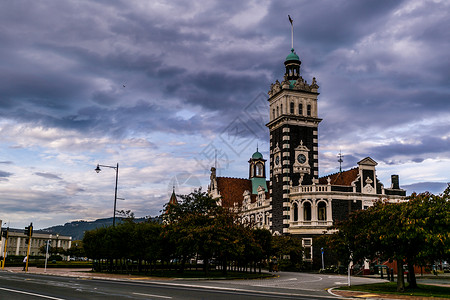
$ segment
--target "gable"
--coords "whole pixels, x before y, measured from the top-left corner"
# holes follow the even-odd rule
[[[371,158],[369,157],[367,157],[363,159],[356,164],[360,165],[371,166],[376,166],[378,163]]]

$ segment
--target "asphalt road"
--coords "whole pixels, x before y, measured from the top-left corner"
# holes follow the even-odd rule
[[[277,278],[249,280],[164,280],[146,277],[136,277],[126,276],[119,279],[113,276],[108,279],[101,279],[94,273],[63,271],[53,274],[24,273],[13,269],[8,271],[0,271],[0,300],[7,299],[137,299],[331,299],[335,297],[327,292],[328,288],[347,284],[347,276],[286,272],[279,272]],[[379,279],[352,277],[352,284],[380,282]]]
[[[310,291],[289,290],[272,287],[263,287],[256,285],[245,285],[243,280],[239,285],[232,281],[196,282],[176,282],[172,281],[150,282],[140,282],[75,278],[47,275],[4,272],[0,272],[0,299],[52,299],[56,300],[65,299],[333,299],[334,297],[325,293],[318,294]]]

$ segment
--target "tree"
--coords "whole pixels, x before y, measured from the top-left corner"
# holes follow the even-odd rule
[[[272,253],[280,259],[280,267],[286,270],[292,270],[296,271],[300,270],[303,266],[303,249],[301,240],[295,237],[289,236],[274,236],[272,242]]]
[[[77,241],[72,241],[71,246],[66,252],[67,255],[73,257],[83,257],[85,256],[85,252],[83,246],[83,242],[80,240],[75,240]]]
[[[408,202],[394,204],[379,202],[369,209],[357,211],[349,215],[348,219],[336,225],[338,231],[330,239],[335,241],[337,250],[345,255],[351,254],[354,261],[379,256],[395,260],[397,264],[397,290],[402,292],[405,288],[404,282],[403,261],[407,263],[410,276],[410,288],[417,287],[414,272],[414,265],[429,262],[439,258],[449,258],[450,236],[449,230],[450,226],[449,187],[445,192],[439,196],[427,193],[413,194],[408,198]],[[349,252],[345,254],[347,246]]]

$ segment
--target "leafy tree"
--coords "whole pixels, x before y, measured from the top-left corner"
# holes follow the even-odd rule
[[[83,246],[83,242],[80,240],[75,240],[77,241],[72,241],[71,246],[70,248],[66,250],[66,254],[69,256],[74,257],[83,257],[85,256],[85,252]]]
[[[280,267],[287,270],[294,270],[299,271],[303,266],[303,249],[301,240],[295,237],[291,236],[273,236],[272,248],[273,254],[280,259]]]
[[[397,291],[405,290],[403,266],[403,261],[407,263],[410,276],[410,288],[417,287],[414,272],[414,265],[428,263],[436,259],[449,257],[450,241],[449,231],[450,227],[449,188],[441,195],[437,196],[428,193],[416,194],[411,195],[408,202],[393,204],[379,202],[369,209],[357,211],[349,215],[348,219],[337,225],[338,232],[329,239],[335,242],[335,248],[343,255],[352,255],[353,260],[357,261],[366,258],[373,258],[380,255],[397,261]]]

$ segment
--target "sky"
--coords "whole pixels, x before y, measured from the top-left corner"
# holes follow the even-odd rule
[[[450,15],[450,1],[348,1],[196,1],[115,0],[101,1],[28,1],[0,1],[0,218],[4,224],[17,228],[33,223],[36,229],[78,220],[112,217],[116,169],[105,167],[97,174],[94,170],[97,164],[115,167],[119,163],[118,197],[117,210],[132,210],[137,217],[159,215],[174,186],[177,194],[185,194],[201,186],[206,190],[212,165],[217,165],[219,176],[246,178],[248,174],[248,160],[257,148],[267,159],[269,154],[268,110],[267,93],[272,83],[283,78],[283,63],[291,48],[291,31],[288,14],[292,17],[294,26],[294,47],[302,62],[301,75],[310,83],[315,76],[319,85],[318,112],[323,121],[319,124],[319,171],[321,176],[339,171],[338,152],[343,154],[343,170],[355,167],[358,161],[368,156],[378,162],[376,175],[389,188],[391,173],[400,175],[400,185],[410,193],[428,190],[434,193],[442,192],[450,180]]]

